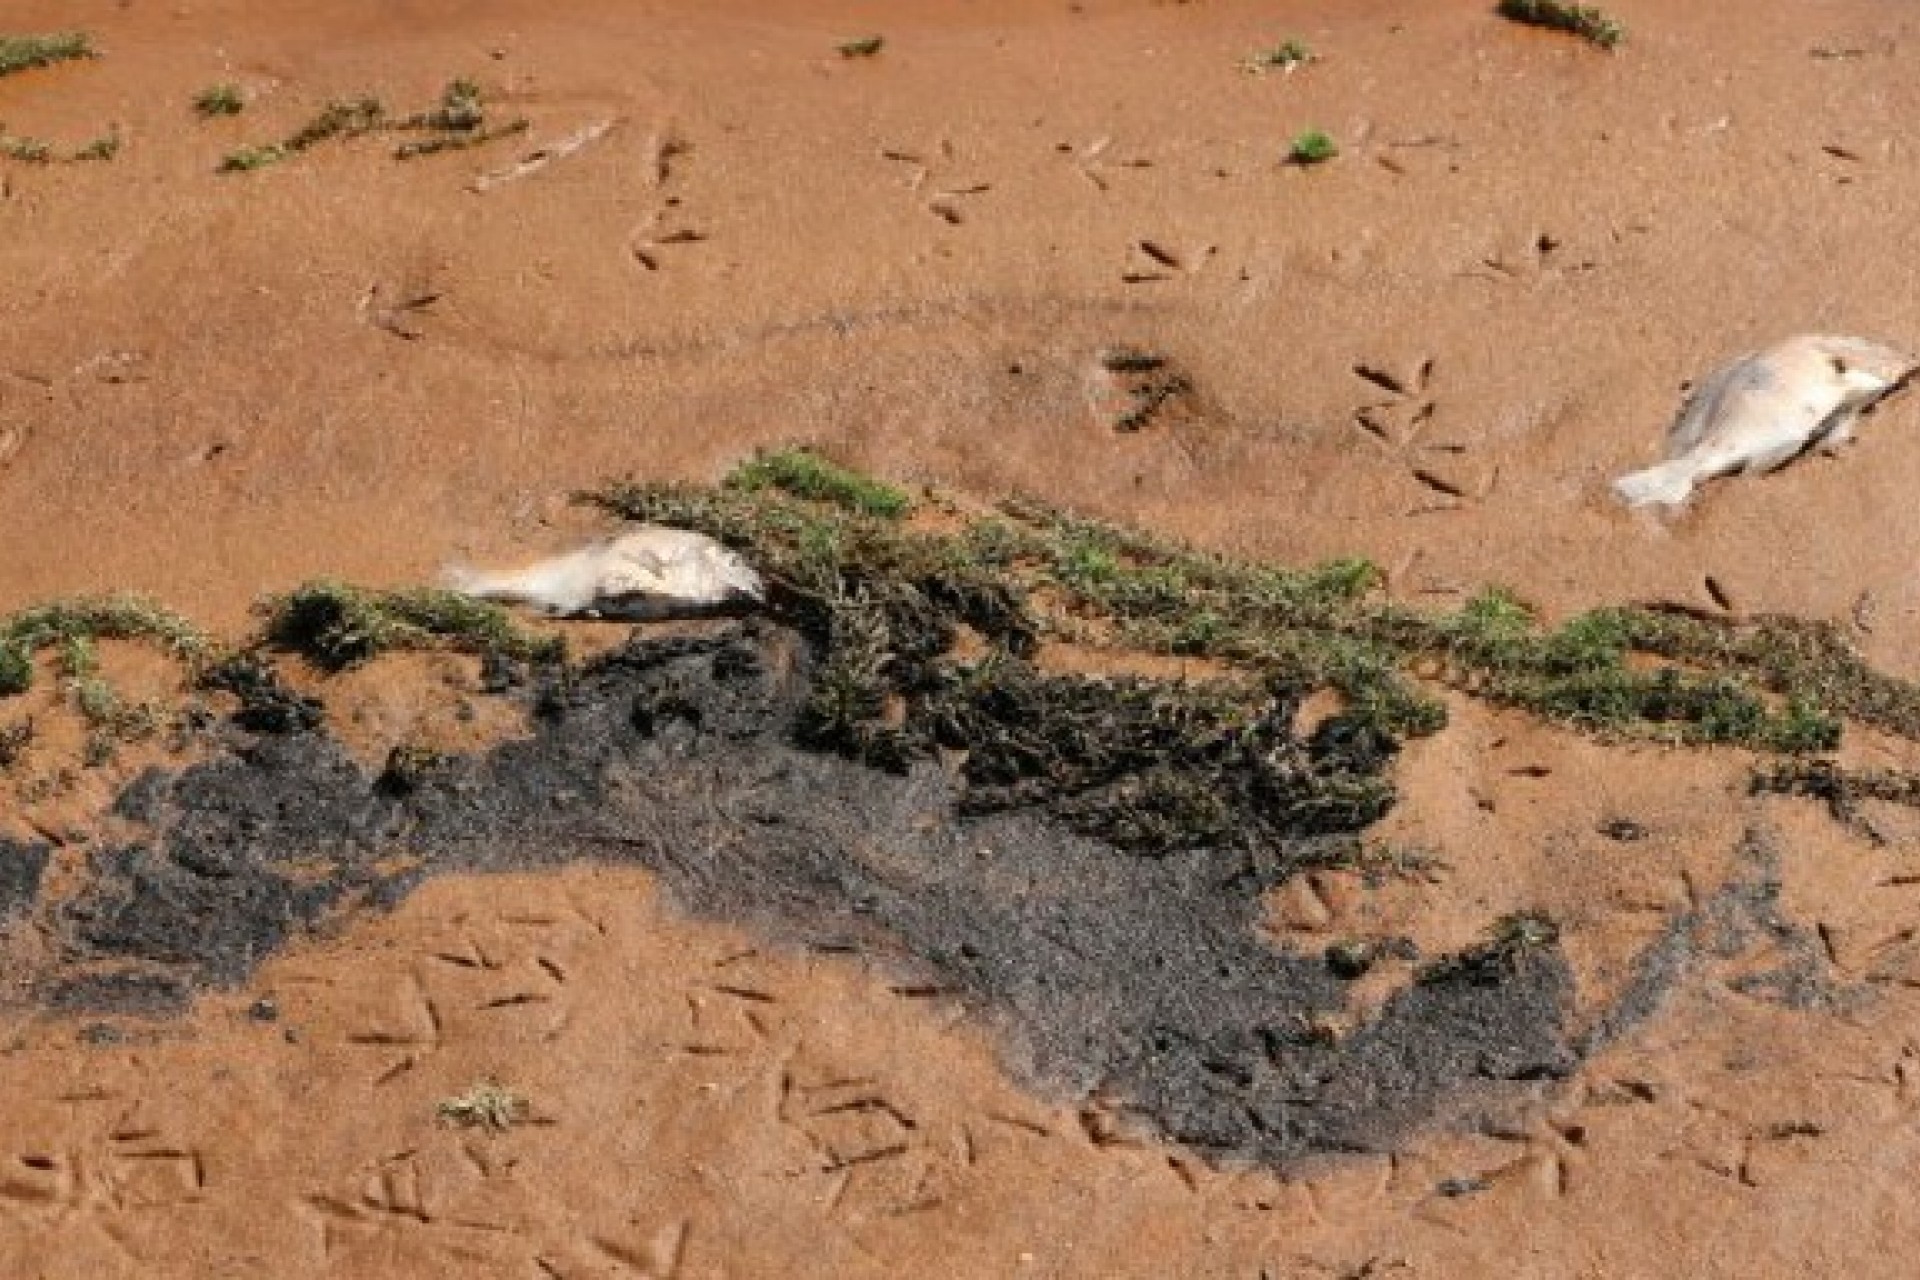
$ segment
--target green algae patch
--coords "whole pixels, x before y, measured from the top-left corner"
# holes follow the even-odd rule
[[[49,66],[68,61],[89,59],[98,56],[91,37],[85,32],[24,35],[0,35],[0,76]]]
[[[437,589],[371,590],[331,581],[316,581],[264,602],[261,611],[266,619],[262,639],[270,646],[298,653],[323,669],[337,671],[358,666],[388,651],[436,649],[528,661],[555,661],[565,654],[561,637],[522,628],[504,608],[451,591]]]

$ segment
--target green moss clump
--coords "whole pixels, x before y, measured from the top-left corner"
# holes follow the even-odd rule
[[[94,644],[98,639],[136,640],[157,644],[171,656],[189,663],[198,663],[213,653],[212,642],[187,620],[143,598],[124,594],[66,599],[30,607],[0,621],[0,697],[23,693],[32,685],[33,656],[42,649],[61,648],[63,673],[72,679],[92,674]]]
[[[1773,646],[1759,645],[1745,662],[1731,661],[1731,649],[1718,661],[1686,662],[1680,635],[1703,641],[1703,633],[1676,630],[1663,616],[1640,610],[1602,609],[1578,616],[1554,630],[1543,630],[1524,606],[1506,593],[1491,591],[1475,597],[1440,627],[1459,685],[1488,700],[1529,710],[1546,718],[1603,734],[1698,744],[1739,744],[1771,751],[1800,752],[1832,749],[1838,742],[1841,722],[1804,672],[1768,666],[1759,655],[1774,652]],[[1649,670],[1635,669],[1628,655],[1650,652],[1662,636],[1678,663]],[[1710,646],[1696,642],[1690,652],[1701,657]]]
[[[828,503],[855,514],[893,519],[905,516],[912,508],[911,500],[903,491],[836,464],[805,448],[764,451],[734,469],[724,481],[726,487],[749,493],[772,489],[802,498]]]
[[[1610,51],[1625,40],[1625,27],[1595,6],[1563,3],[1559,0],[1501,0],[1496,9],[1499,15],[1513,21],[1575,35]]]
[[[0,155],[25,163],[38,164],[64,163],[68,164],[112,160],[122,147],[122,138],[116,129],[109,132],[63,154],[51,143],[44,139],[0,133]]]
[[[301,152],[330,139],[356,137],[379,128],[387,121],[385,108],[377,97],[363,96],[355,99],[330,101],[320,113],[285,140],[281,145],[288,151]]]
[[[802,744],[839,751],[884,768],[903,770],[909,759],[908,747],[897,729],[885,723],[893,684],[893,634],[884,610],[869,598],[858,597],[839,602],[830,614],[824,653],[795,726]]]
[[[503,608],[450,591],[431,589],[377,591],[320,580],[263,603],[265,642],[300,654],[324,669],[336,671],[359,665],[382,653],[397,650],[443,649],[529,661],[552,662],[565,656],[562,637],[531,632],[519,627]]]
[[[438,133],[428,137],[401,144],[394,152],[395,159],[407,160],[452,150],[461,150],[484,145],[502,138],[525,132],[531,123],[522,117],[496,127],[455,133]]]
[[[403,160],[477,146],[524,131],[530,126],[526,118],[517,118],[498,125],[489,125],[481,88],[474,80],[459,78],[448,83],[436,108],[409,117],[397,123],[395,128],[425,131],[429,136],[402,144],[395,151],[395,157]]]
[[[222,172],[248,172],[274,164],[330,140],[355,138],[372,132],[411,131],[426,135],[398,145],[393,156],[401,160],[476,146],[525,131],[530,125],[524,117],[490,126],[481,87],[474,80],[459,78],[447,83],[435,107],[396,119],[376,96],[330,101],[312,120],[279,142],[241,147],[225,155],[218,169]],[[203,114],[226,113],[228,104],[238,102],[238,91],[226,85],[204,92],[195,102]]]
[[[240,114],[245,108],[246,100],[240,87],[231,83],[222,83],[207,87],[194,96],[193,105],[197,114],[206,119]]]
[[[69,158],[71,162],[109,161],[117,156],[124,142],[118,131],[110,131],[94,139],[75,150]]]
[[[38,164],[49,164],[55,159],[53,145],[39,138],[0,134],[0,155],[25,163]]]
[[[0,622],[0,698],[22,694],[32,686],[35,654],[46,649],[56,651],[55,664],[76,709],[89,726],[84,758],[87,765],[103,764],[113,756],[118,743],[150,737],[166,721],[166,708],[150,703],[127,703],[99,673],[97,642],[102,639],[142,641],[160,646],[167,654],[195,668],[212,658],[215,646],[196,628],[182,618],[140,597],[116,595],[60,600],[22,610]]]
[[[1314,128],[1303,131],[1295,136],[1290,143],[1287,159],[1289,163],[1299,166],[1314,166],[1331,160],[1339,156],[1339,148],[1332,136],[1322,129]]]
[[[243,146],[228,153],[220,162],[219,171],[225,173],[252,172],[304,152],[325,141],[357,137],[385,127],[389,121],[384,105],[375,97],[363,96],[356,99],[331,101],[314,117],[294,133],[275,143]]]
[[[285,159],[288,154],[284,148],[276,144],[254,146],[244,146],[227,153],[220,162],[219,171],[225,173],[255,171]]]
[[[471,131],[481,128],[486,122],[482,91],[478,83],[470,79],[459,78],[447,83],[437,107],[403,122],[404,126],[446,131]]]
[[[92,58],[98,55],[90,36],[82,31],[55,34],[0,36],[0,76],[47,66],[66,61]]]
[[[9,638],[0,638],[0,697],[16,696],[27,691],[32,686],[33,674],[32,655],[26,648]]]
[[[120,743],[140,741],[152,737],[167,720],[167,709],[157,703],[129,703],[105,680],[92,674],[70,681],[74,704],[89,728],[83,758],[89,766],[98,766],[112,759]]]
[[[1298,39],[1288,39],[1274,47],[1257,52],[1242,64],[1249,72],[1260,73],[1273,70],[1289,73],[1315,59],[1315,55],[1306,43]]]
[[[1871,670],[1835,624],[1776,615],[1763,615],[1739,624],[1687,614],[1646,610],[1625,610],[1617,612],[1632,648],[1691,667],[1737,674],[1799,704],[1807,714],[1849,717],[1897,736],[1920,741],[1920,686]]]

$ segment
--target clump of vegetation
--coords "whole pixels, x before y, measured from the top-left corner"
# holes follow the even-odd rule
[[[325,141],[354,138],[381,128],[387,121],[384,105],[375,97],[364,96],[355,99],[331,101],[312,119],[285,139],[275,143],[239,147],[225,156],[219,166],[221,172],[243,172],[256,170],[304,152]]]
[[[1506,592],[1491,589],[1469,600],[1458,613],[1438,624],[1457,685],[1490,700],[1526,709],[1553,720],[1609,734],[1636,725],[1639,736],[1676,742],[1737,744],[1777,752],[1814,752],[1837,746],[1843,714],[1890,727],[1896,719],[1859,684],[1884,694],[1883,678],[1866,672],[1841,635],[1829,629],[1821,642],[1809,644],[1798,623],[1764,618],[1742,626],[1652,610],[1603,608],[1574,618],[1549,632],[1538,627],[1531,612]],[[1639,670],[1626,661],[1634,653],[1670,659],[1669,665]],[[1920,704],[1904,720],[1920,734]]]
[[[287,594],[269,599],[261,607],[266,619],[264,638],[268,644],[297,652],[325,670],[349,669],[388,651],[445,649],[526,661],[555,662],[565,655],[561,636],[527,631],[500,607],[450,591],[425,588],[383,591],[358,588],[331,581],[310,582]]]
[[[404,742],[391,748],[375,784],[377,790],[390,795],[407,795],[418,789],[425,782],[445,769],[451,758],[445,753],[416,742]]]
[[[167,721],[167,710],[163,705],[149,702],[129,703],[105,680],[96,675],[88,675],[70,682],[75,705],[88,727],[82,759],[91,768],[111,762],[120,743],[142,741],[152,737]]]
[[[33,35],[0,36],[0,76],[72,60],[86,59],[98,56],[91,37],[83,32]]]
[[[1384,769],[1396,747],[1389,739],[1364,733],[1353,721],[1334,721],[1303,742],[1291,729],[1299,698],[1283,687],[1228,680],[1183,685],[1143,679],[1050,675],[1014,658],[944,669],[941,681],[909,713],[904,731],[965,755],[963,811],[981,813],[1044,805],[1070,826],[1125,850],[1149,854],[1209,845],[1270,845],[1283,838],[1351,832],[1384,816],[1395,795]]]
[[[431,110],[413,115],[397,123],[396,128],[425,131],[429,136],[402,144],[394,153],[397,159],[408,159],[445,151],[473,147],[524,131],[530,126],[526,118],[517,118],[496,126],[489,126],[481,89],[477,83],[468,79],[456,79],[447,85],[437,106]]]
[[[1345,982],[1356,980],[1370,971],[1381,955],[1381,945],[1376,939],[1339,939],[1325,948],[1324,959],[1329,971]]]
[[[1290,38],[1275,47],[1257,52],[1242,64],[1248,71],[1258,74],[1276,70],[1288,74],[1314,60],[1315,56],[1308,45],[1297,39]]]
[[[1612,50],[1626,38],[1625,27],[1595,6],[1563,3],[1559,0],[1501,0],[1496,9],[1499,15],[1513,21],[1576,35],[1602,48]]]
[[[871,57],[878,54],[884,46],[884,37],[876,34],[846,41],[837,46],[837,50],[842,57],[850,59]]]
[[[1437,884],[1441,874],[1449,869],[1449,864],[1428,849],[1388,842],[1369,841],[1347,865],[1358,872],[1369,888],[1376,888],[1392,880]]]
[[[971,512],[933,494],[917,510],[902,491],[800,449],[757,454],[716,487],[616,484],[578,497],[618,516],[701,531],[747,555],[769,584],[769,609],[808,640],[813,663],[794,733],[802,744],[892,770],[944,759],[963,779],[962,808],[978,814],[1039,806],[1077,830],[1139,854],[1356,833],[1392,803],[1388,765],[1402,741],[1443,727],[1445,688],[1609,739],[1734,746],[1793,757],[1833,749],[1847,720],[1920,742],[1920,686],[1870,670],[1837,626],[1776,616],[1733,621],[1649,608],[1600,608],[1550,626],[1508,591],[1486,590],[1448,612],[1414,608],[1386,598],[1375,566],[1351,558],[1298,569],[1244,562],[1018,498]],[[321,709],[288,691],[256,649],[222,658],[191,625],[143,600],[112,597],[47,604],[0,620],[0,697],[25,691],[47,649],[90,722],[137,733],[137,717],[91,686],[95,640],[121,637],[158,643],[200,673],[201,687],[234,693],[254,728],[288,732],[317,724]],[[443,590],[381,591],[319,581],[263,603],[263,641],[339,670],[395,649],[453,649],[508,663],[560,661],[561,639],[520,627],[502,607]],[[1203,658],[1213,675],[1194,681],[1053,674],[1034,662],[1045,638],[1115,652]],[[1920,781],[1849,774],[1795,761],[1755,783],[1762,789],[1800,791],[1850,804],[1860,795],[1920,801]],[[1305,698],[1324,689],[1338,693],[1340,708],[1304,737],[1293,726]],[[1527,945],[1539,929],[1516,917],[1499,954]],[[403,787],[431,763],[409,756],[390,771]],[[1380,873],[1419,874],[1419,864],[1381,857]],[[1349,840],[1343,859],[1364,868],[1366,855]]]
[[[400,127],[448,131],[463,131],[477,129],[486,123],[481,87],[473,80],[460,78],[452,81],[444,88],[439,104],[431,110],[413,115],[400,123]]]
[[[191,624],[149,601],[129,596],[108,596],[59,601],[23,610],[0,622],[0,697],[17,696],[32,687],[37,653],[52,649],[55,667],[87,728],[85,763],[98,766],[112,757],[118,744],[150,738],[167,720],[167,708],[151,703],[127,703],[99,672],[97,644],[100,639],[131,640],[156,644],[176,659],[196,667],[213,653],[212,643]]]
[[[70,158],[74,162],[107,161],[117,156],[123,142],[117,130],[103,135],[76,149]]]
[[[194,109],[201,117],[210,119],[238,115],[245,109],[246,100],[239,86],[231,83],[222,83],[207,87],[194,96],[193,103]]]
[[[1033,607],[1032,591],[1047,584],[1046,563],[1070,563],[1075,553],[1022,520],[990,517],[951,534],[919,531],[896,517],[860,513],[857,504],[793,497],[784,488],[731,477],[719,490],[619,485],[585,498],[621,515],[697,528],[747,551],[773,587],[776,608],[812,639],[818,660],[796,731],[802,744],[895,770],[945,752],[964,753],[962,807],[976,814],[1042,805],[1074,829],[1148,855],[1220,843],[1266,843],[1271,837],[1351,830],[1383,813],[1393,793],[1380,768],[1394,747],[1385,738],[1339,716],[1306,744],[1290,732],[1300,687],[1250,671],[1232,679],[1196,684],[1049,675],[1031,663],[1045,621]],[[962,626],[984,639],[990,651],[977,661],[950,657]],[[765,456],[746,465],[763,475]]]
[[[378,97],[366,96],[329,102],[312,120],[279,142],[239,147],[224,157],[219,167],[222,172],[245,172],[259,169],[304,152],[326,141],[351,139],[379,131],[414,131],[428,135],[399,145],[393,155],[403,160],[451,149],[471,147],[524,131],[529,125],[523,117],[489,128],[481,90],[474,80],[457,79],[447,84],[436,107],[399,118],[391,117]]]
[[[911,519],[904,493],[800,450],[754,457],[717,488],[616,485],[585,498],[616,514],[701,530],[746,553],[769,580],[776,608],[809,636],[820,655],[800,732],[806,741],[893,769],[946,750],[966,751],[971,806],[981,811],[1021,804],[1041,788],[1056,796],[1061,817],[1131,848],[1152,849],[1276,823],[1292,833],[1331,829],[1382,809],[1390,796],[1378,768],[1403,737],[1435,732],[1446,720],[1436,684],[1605,737],[1804,753],[1833,748],[1846,718],[1920,741],[1920,688],[1868,669],[1837,628],[1780,617],[1737,623],[1645,609],[1598,609],[1549,628],[1511,594],[1488,590],[1450,613],[1415,610],[1381,597],[1377,569],[1354,559],[1294,570],[1231,560],[1021,500],[932,530]],[[559,660],[561,640],[522,628],[500,607],[441,590],[374,591],[321,581],[266,603],[265,640],[337,670],[394,649],[450,648],[513,661]],[[136,598],[114,597],[42,605],[0,622],[0,697],[27,689],[37,653],[58,644],[71,656],[98,638],[148,639],[208,674],[206,688],[228,688],[262,727],[305,728],[319,713],[255,669],[212,663],[212,645],[184,620]],[[1044,675],[1030,661],[1042,636],[1115,649],[1210,659],[1229,674],[1222,681],[1185,685]],[[1285,730],[1301,697],[1330,687],[1345,706],[1303,745]],[[987,647],[978,661],[951,656],[963,628]]]
[[[193,666],[213,654],[213,643],[187,620],[141,597],[124,595],[72,598],[30,607],[0,621],[0,697],[19,695],[32,687],[34,654],[58,646],[63,673],[71,677],[90,676],[95,666],[93,655],[95,642],[100,639],[133,640],[156,644],[170,655]]]
[[[764,451],[734,470],[725,481],[728,487],[748,493],[771,489],[797,497],[832,504],[854,514],[894,519],[907,515],[913,505],[905,492],[840,466],[805,448]]]
[[[1491,926],[1484,941],[1455,954],[1447,956],[1420,970],[1416,978],[1424,984],[1458,979],[1481,984],[1496,983],[1515,972],[1531,957],[1554,945],[1559,939],[1559,927],[1546,915],[1536,912],[1518,912],[1501,916]]]
[[[233,720],[242,727],[256,732],[273,733],[300,732],[317,726],[324,719],[324,709],[317,699],[300,695],[288,687],[276,669],[257,652],[245,651],[229,655],[203,669],[197,684],[203,690],[232,694],[240,703]]]
[[[1903,770],[1877,769],[1852,770],[1828,759],[1794,759],[1773,762],[1755,769],[1749,785],[1752,793],[1804,796],[1822,801],[1835,821],[1879,844],[1883,840],[1862,811],[1862,801],[1873,800],[1920,809],[1920,776]]]
[[[0,727],[0,771],[8,770],[21,760],[32,743],[35,735],[35,723],[30,717]]]
[[[330,101],[316,116],[280,144],[288,153],[300,153],[322,142],[336,139],[351,139],[379,129],[387,122],[385,107],[377,97],[363,96],[355,99]]]
[[[1339,150],[1337,143],[1326,131],[1316,128],[1311,128],[1303,131],[1295,136],[1290,143],[1287,162],[1299,166],[1311,166],[1324,163],[1338,156]]]
[[[123,142],[117,130],[112,130],[62,156],[51,142],[38,138],[6,134],[0,125],[0,155],[26,163],[38,164],[73,163],[113,159],[117,154]]]
[[[1419,949],[1411,939],[1403,936],[1387,937],[1352,937],[1335,940],[1324,949],[1323,958],[1330,973],[1344,981],[1354,981],[1364,976],[1380,963],[1389,959],[1410,962],[1419,959]]]
[[[463,1128],[479,1128],[494,1132],[503,1132],[526,1118],[530,1104],[524,1096],[493,1081],[484,1081],[476,1084],[464,1092],[444,1099],[437,1104],[436,1113],[442,1121]]]
[[[219,167],[221,172],[249,172],[269,166],[285,158],[286,152],[278,144],[256,145],[243,146],[230,151],[223,157]]]
[[[0,127],[0,155],[25,163],[38,164],[51,163],[54,158],[54,150],[51,144],[42,139],[7,134]]]
[[[1354,726],[1389,739],[1435,731],[1445,714],[1423,679],[1605,737],[1693,744],[1723,743],[1788,754],[1830,749],[1848,717],[1920,740],[1920,688],[1868,670],[1837,629],[1779,618],[1733,623],[1643,609],[1599,609],[1549,628],[1509,592],[1485,591],[1451,614],[1416,610],[1381,598],[1376,568],[1351,559],[1298,570],[1242,563],[1018,500],[956,532],[927,533],[898,518],[861,513],[859,503],[822,499],[805,483],[775,484],[765,457],[753,460],[718,490],[618,485],[585,498],[620,515],[698,528],[748,554],[823,648],[829,697],[819,705],[818,734],[862,755],[900,751],[898,733],[875,709],[931,696],[951,674],[935,671],[953,625],[962,621],[1018,657],[1041,634],[1125,649],[1215,659],[1252,679],[1242,704],[1283,691],[1335,688]]]

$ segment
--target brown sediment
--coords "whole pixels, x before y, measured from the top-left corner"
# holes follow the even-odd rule
[[[238,636],[257,597],[318,575],[388,586],[428,581],[443,562],[544,552],[600,527],[565,495],[622,474],[710,481],[761,444],[817,439],[886,476],[991,497],[1016,491],[1283,563],[1365,554],[1402,599],[1443,605],[1499,582],[1556,617],[1624,600],[1837,620],[1882,670],[1919,673],[1920,450],[1909,447],[1913,401],[1890,399],[1845,455],[1713,487],[1667,523],[1621,511],[1607,482],[1657,457],[1683,381],[1784,334],[1832,329],[1910,345],[1915,179],[1902,143],[1918,104],[1906,19],[1871,2],[1605,6],[1630,32],[1614,55],[1503,23],[1488,3],[1062,3],[574,6],[259,7],[218,0],[185,10],[19,5],[8,30],[90,29],[102,56],[0,79],[0,121],[69,150],[117,126],[124,145],[103,164],[0,167],[0,611],[71,593],[135,589]],[[1910,1194],[1916,836],[1902,811],[1871,812],[1879,842],[1833,823],[1817,799],[1750,796],[1744,757],[1595,743],[1454,699],[1449,730],[1407,746],[1382,844],[1425,854],[1420,873],[1314,872],[1310,896],[1258,903],[1268,934],[1308,955],[1348,940],[1410,940],[1424,957],[1460,950],[1502,913],[1547,911],[1584,1009],[1627,1006],[1682,943],[1700,966],[1639,1017],[1599,1028],[1576,1075],[1508,1114],[1464,1114],[1387,1154],[1353,1154],[1292,1177],[1209,1165],[1093,1099],[1037,1098],[1007,1081],[1004,1050],[956,1000],[891,972],[686,918],[631,868],[433,880],[388,916],[343,912],[228,994],[177,1020],[77,1022],[21,1011],[0,1048],[0,1272],[195,1275],[271,1257],[276,1274],[1260,1275],[1871,1274],[1920,1235]],[[226,151],[295,130],[333,97],[423,102],[460,74],[531,125],[521,138],[398,165],[379,141],[340,142],[254,174],[215,175]],[[346,678],[367,770],[413,735],[465,752],[521,730],[459,720],[465,659],[408,657]],[[83,866],[98,816],[141,765],[192,763],[135,743],[50,810],[4,801],[6,840],[58,828],[49,883]],[[1138,432],[1112,429],[1131,401],[1101,356],[1122,347],[1171,358],[1192,390]],[[492,1076],[531,1099],[527,1121],[496,1135],[439,1127],[434,1104]],[[1329,1034],[1365,1024],[1421,964],[1389,953],[1355,983]],[[1248,55],[1298,36],[1317,57],[1289,76],[1242,74]],[[1282,165],[1288,138],[1319,125],[1343,154],[1310,170]],[[200,122],[191,96],[227,80],[249,95],[240,117]],[[1914,769],[1911,745],[1859,735],[1850,765]],[[481,193],[471,188],[544,147],[553,161]],[[0,927],[38,963],[60,959],[17,921]],[[870,59],[836,51],[868,33],[886,38]]]

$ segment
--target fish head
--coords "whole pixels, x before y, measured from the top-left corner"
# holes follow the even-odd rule
[[[1917,366],[1915,359],[1907,353],[1868,340],[1842,337],[1822,337],[1815,341],[1835,380],[1848,394],[1877,393],[1902,383],[1913,374]]]
[[[722,550],[717,557],[714,567],[716,579],[726,587],[735,597],[763,604],[765,597],[765,587],[763,579],[744,559],[730,551]]]

